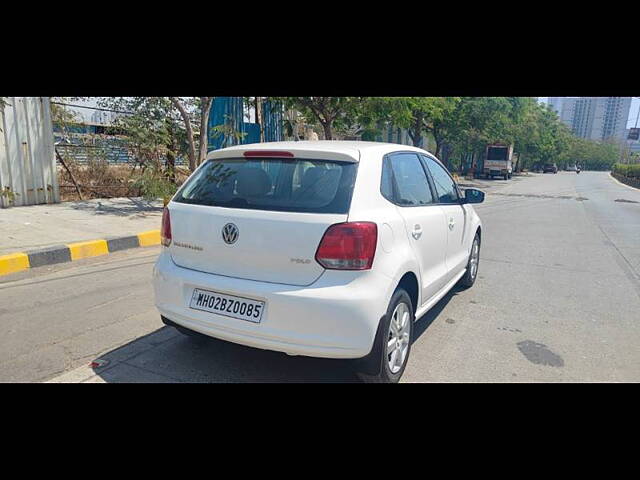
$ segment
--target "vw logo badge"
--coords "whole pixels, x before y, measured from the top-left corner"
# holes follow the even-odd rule
[[[230,245],[235,243],[238,239],[239,233],[238,229],[236,225],[232,223],[228,223],[223,227],[222,232],[222,237],[225,242]]]

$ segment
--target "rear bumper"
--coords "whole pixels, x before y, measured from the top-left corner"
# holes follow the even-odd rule
[[[253,347],[284,352],[288,354],[330,358],[360,358],[366,356],[371,350],[380,318],[386,311],[388,301],[386,294],[392,283],[391,279],[371,271],[363,272],[348,272],[326,271],[313,285],[302,287],[247,280],[206,273],[179,267],[171,259],[168,253],[162,252],[154,268],[153,281],[157,308],[164,317],[181,326],[209,336]],[[257,324],[189,308],[188,304],[194,288],[212,290],[227,294],[264,301],[265,307],[261,323]]]

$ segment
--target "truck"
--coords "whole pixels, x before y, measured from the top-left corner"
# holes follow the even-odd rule
[[[512,177],[512,172],[513,144],[508,145],[499,143],[487,144],[485,159],[483,168],[483,172],[486,178],[492,178],[496,176],[500,176],[507,180]]]

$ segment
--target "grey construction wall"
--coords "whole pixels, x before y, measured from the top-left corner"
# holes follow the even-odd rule
[[[60,199],[57,177],[49,97],[2,97],[6,103],[4,110],[0,110],[0,208],[49,203],[58,203]]]

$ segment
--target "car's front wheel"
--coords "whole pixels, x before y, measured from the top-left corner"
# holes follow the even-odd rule
[[[414,323],[414,313],[411,300],[407,292],[403,288],[398,288],[392,297],[385,316],[381,320],[371,353],[364,360],[358,373],[362,380],[369,383],[397,383],[403,375],[410,354]]]

